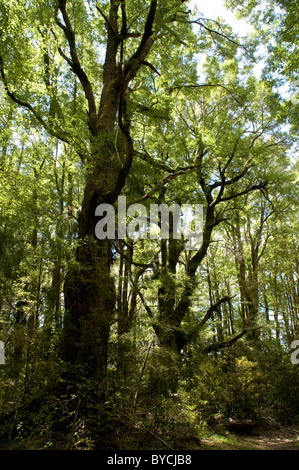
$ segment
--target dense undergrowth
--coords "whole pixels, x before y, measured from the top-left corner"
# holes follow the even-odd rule
[[[193,354],[192,362],[185,360],[180,364],[180,376],[176,391],[164,395],[154,394],[151,385],[151,365],[150,361],[136,392],[139,378],[136,371],[125,377],[114,369],[110,371],[104,396],[98,398],[97,385],[81,371],[80,382],[67,378],[65,365],[49,361],[37,369],[31,378],[31,388],[24,387],[24,378],[21,373],[17,378],[10,376],[2,366],[0,437],[0,449],[9,449],[116,450],[201,449],[201,440],[215,433],[226,436],[228,429],[228,418],[249,419],[253,421],[255,433],[265,429],[299,425],[298,399],[299,391],[299,371],[279,349],[275,349],[272,344],[255,350],[244,342],[218,355],[205,356]]]

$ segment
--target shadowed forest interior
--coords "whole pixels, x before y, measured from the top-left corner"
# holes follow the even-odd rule
[[[13,0],[0,0],[0,342],[0,449],[126,450],[187,449],[222,448],[224,440],[231,449],[238,449],[238,439],[286,430],[293,435],[294,449],[299,435],[299,393],[298,112],[299,99],[298,6],[294,0],[227,0],[224,5],[237,17],[232,24],[226,17],[210,18],[204,2],[179,0]],[[175,238],[173,206],[202,205],[202,243],[188,247],[185,233]],[[149,235],[149,216],[152,206],[169,207],[168,237],[161,236],[161,210],[155,240]],[[134,238],[123,233],[118,215],[120,196],[126,196],[127,223],[133,228]],[[97,209],[113,207],[116,224],[112,237]],[[107,236],[99,238],[95,229],[100,224]],[[147,213],[146,225],[134,209]],[[246,29],[236,32],[237,24],[247,25]]]

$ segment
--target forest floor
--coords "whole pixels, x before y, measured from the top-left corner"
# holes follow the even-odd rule
[[[179,437],[178,441],[178,447],[174,446],[172,450],[202,450],[206,451],[211,450],[229,451],[240,450],[250,451],[251,450],[274,450],[276,451],[299,450],[299,430],[288,428],[283,429],[274,431],[264,431],[259,435],[254,435],[242,436],[228,432],[224,434],[213,434],[201,439],[196,443],[191,437],[190,442],[188,438],[183,442]],[[67,442],[62,439],[61,441],[53,442],[53,447],[48,448],[39,442],[31,442],[29,447],[29,442],[24,442],[23,444],[10,446],[7,442],[0,442],[0,450],[30,450],[35,449],[56,450],[65,450],[67,447]],[[154,439],[144,447],[137,444],[134,440],[137,436],[131,435],[131,441],[125,443],[124,449],[121,447],[117,450],[127,450],[131,449],[138,450],[170,450]],[[78,450],[91,450],[88,446],[84,446],[76,448]],[[148,436],[150,442],[152,437]]]
[[[280,430],[262,431],[260,435],[246,436],[235,435],[230,433],[226,435],[212,435],[209,438],[201,439],[201,448],[204,450],[299,450],[299,430],[291,428],[284,428]]]

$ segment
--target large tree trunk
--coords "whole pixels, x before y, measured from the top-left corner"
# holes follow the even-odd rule
[[[110,273],[110,242],[106,240],[100,242],[91,238],[82,238],[77,249],[76,264],[69,270],[65,284],[65,316],[64,335],[62,351],[62,359],[73,364],[84,365],[91,376],[97,376],[101,382],[106,377],[107,353],[110,325],[114,307],[115,299],[114,285]]]
[[[129,60],[123,61],[123,42],[128,34],[125,2],[111,0],[108,18],[97,8],[106,21],[107,31],[106,55],[103,70],[103,83],[99,108],[97,108],[92,86],[80,62],[76,48],[76,37],[67,12],[65,0],[59,0],[58,5],[65,24],[62,28],[66,35],[70,49],[72,69],[80,81],[88,103],[88,123],[91,134],[90,156],[86,157],[87,175],[83,202],[79,222],[79,240],[76,253],[76,263],[70,268],[65,280],[65,322],[61,356],[65,361],[85,366],[92,377],[97,377],[99,382],[103,381],[106,374],[109,331],[116,298],[113,281],[110,274],[111,260],[111,240],[98,241],[95,236],[95,227],[96,223],[95,212],[97,205],[105,203],[113,204],[123,188],[133,160],[134,149],[129,130],[130,122],[127,110],[128,88],[130,81],[134,79],[150,50],[154,41],[154,31],[153,27],[156,15],[157,1],[152,0],[139,46]],[[116,149],[115,128],[120,129],[125,150]],[[122,25],[119,30],[119,11],[120,5]],[[123,162],[119,157],[124,156]],[[57,25],[61,26],[60,20]]]
[[[121,89],[116,61],[118,43],[109,30],[103,79],[103,86],[98,115],[91,106],[89,116],[89,123],[91,134],[90,153],[84,162],[87,168],[87,174],[82,207],[79,218],[78,240],[75,263],[70,267],[66,277],[64,289],[65,301],[65,315],[64,330],[61,354],[62,359],[73,364],[81,364],[92,378],[96,378],[98,383],[103,384],[106,376],[109,334],[111,321],[114,309],[116,297],[113,280],[110,273],[111,263],[111,240],[98,240],[95,235],[95,228],[97,221],[95,214],[96,208],[99,204],[114,203],[124,183],[120,178],[122,164],[118,156],[123,151],[116,149],[115,132],[116,116],[120,106],[121,98]],[[117,30],[116,22],[117,6],[113,4],[110,11],[110,20]]]
[[[75,263],[70,267],[66,277],[64,289],[65,299],[65,314],[64,331],[61,358],[67,362],[83,365],[90,376],[95,377],[101,382],[105,379],[107,363],[108,345],[110,326],[115,304],[116,297],[113,280],[110,273],[111,263],[111,240],[98,240],[95,235],[95,228],[97,220],[95,214],[96,208],[99,204],[110,202],[108,197],[109,191],[115,183],[117,176],[117,169],[115,163],[115,153],[112,133],[104,132],[101,139],[96,139],[98,146],[97,150],[92,156],[87,177],[81,213],[79,219],[79,238],[76,253]]]

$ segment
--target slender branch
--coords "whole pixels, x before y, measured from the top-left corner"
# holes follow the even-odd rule
[[[154,344],[154,340],[152,340],[149,345],[145,359],[143,365],[142,370],[141,370],[138,383],[134,397],[134,401],[133,406],[135,410],[136,408],[138,395],[144,373],[149,355],[152,345]]]
[[[208,353],[231,346],[233,344],[247,333],[248,330],[244,329],[239,333],[232,338],[231,339],[220,343],[221,342],[214,343],[205,348],[204,347],[203,353]]]
[[[150,7],[143,33],[139,46],[135,52],[128,61],[125,66],[124,71],[124,75],[128,83],[133,79],[143,63],[154,41],[153,34],[154,34],[153,27],[156,15],[157,4],[157,0],[151,0]]]
[[[108,18],[107,17],[98,5],[99,4],[96,4],[96,8],[97,10],[104,19],[108,27],[113,34],[118,34],[114,30]]]
[[[124,54],[124,39],[126,38],[128,29],[127,26],[127,20],[126,7],[125,0],[121,0],[121,12],[122,16],[121,35],[121,45],[120,60],[121,64],[123,64]]]
[[[144,153],[136,151],[135,152],[138,157],[155,167],[165,171],[169,173],[174,173],[178,171],[183,171],[196,169],[195,165],[186,167],[182,167],[178,166],[174,168],[171,167],[164,163],[157,161],[145,150]]]
[[[201,320],[198,325],[196,325],[188,335],[189,341],[193,339],[197,335],[199,331],[211,317],[213,313],[213,312],[217,312],[218,307],[223,303],[226,302],[230,302],[236,295],[234,296],[226,296],[224,297],[214,304],[210,306],[203,318]]]
[[[144,271],[144,270],[152,268],[153,269],[156,267],[151,263],[144,263],[136,262],[129,258],[126,254],[124,250],[120,248],[120,246],[116,244],[115,247],[116,251],[125,259],[131,263],[133,265],[137,267],[144,268],[143,273]],[[125,241],[123,239],[124,244],[127,245]]]
[[[165,176],[157,183],[155,185],[150,191],[134,201],[134,203],[138,203],[147,200],[152,197],[155,192],[162,186],[163,186],[170,181],[182,175],[192,171],[196,170],[196,166],[195,166],[184,169],[174,172]]]
[[[155,318],[153,312],[146,302],[141,291],[136,285],[137,284],[133,284],[133,286],[136,290],[145,309],[151,319]],[[132,283],[132,280],[131,281]],[[153,326],[154,328],[154,325]]]
[[[142,423],[142,427],[149,433],[161,442],[167,447],[172,450],[172,447],[165,441],[159,436],[152,431],[144,425],[143,421]],[[123,416],[127,416],[125,417],[136,425],[135,421],[132,418],[132,417],[127,414],[123,413],[122,412]]]
[[[121,35],[122,39],[125,39],[127,37],[128,29],[127,24],[127,20],[126,7],[125,0],[121,0],[121,6],[122,20]]]
[[[170,92],[177,89],[188,88],[193,88],[212,87],[220,87],[226,90],[234,99],[241,107],[242,105],[242,104],[235,96],[230,90],[227,86],[220,83],[215,84],[211,84],[207,83],[208,84],[189,84],[175,85],[168,88],[169,93]]]
[[[234,193],[229,196],[223,197],[221,197],[219,202],[227,201],[233,199],[234,199],[243,195],[248,194],[248,193],[256,190],[263,189],[267,186],[268,182],[266,181],[264,182],[259,184],[253,185],[238,193]]]
[[[161,76],[161,75],[157,69],[150,63],[149,62],[144,60],[142,64],[143,65],[147,66],[148,67],[158,75]]]
[[[221,32],[215,30],[207,26],[202,22],[201,22],[200,19],[196,20],[189,21],[189,23],[196,24],[200,26],[209,32],[212,37],[214,33],[215,34],[219,36],[224,38],[230,42],[238,46],[239,47],[245,47],[243,46],[230,36],[227,35]],[[209,20],[205,19],[203,19],[207,21]],[[219,27],[219,23],[217,23],[218,25]]]
[[[261,249],[259,254],[258,255],[258,260],[259,262],[262,257],[265,251],[268,241],[270,237],[270,235],[268,232],[267,234],[264,241]]]
[[[234,144],[234,146],[230,156],[227,161],[222,171],[222,172],[224,175],[226,171],[231,162],[235,156],[241,136],[239,135],[236,140]]]
[[[66,143],[70,144],[72,140],[68,138],[66,134],[62,130],[61,132],[54,129],[36,110],[31,104],[18,97],[14,92],[10,90],[7,82],[5,73],[4,71],[2,58],[0,56],[0,70],[1,76],[7,95],[18,105],[29,110],[33,115],[42,127],[51,135]]]
[[[125,142],[126,150],[126,158],[124,164],[122,168],[119,172],[116,184],[114,188],[108,197],[111,202],[114,202],[118,196],[121,190],[124,186],[132,164],[134,157],[134,147],[133,140],[130,133],[130,118],[128,113],[127,100],[126,86],[124,82],[122,70],[120,65],[119,74],[120,72],[120,80],[122,84],[122,89],[120,97],[119,108],[119,127],[123,136]]]
[[[90,117],[96,114],[96,107],[94,95],[91,84],[89,80],[87,75],[82,67],[79,59],[77,53],[76,46],[75,33],[72,27],[66,8],[66,0],[59,0],[58,3],[57,16],[60,9],[65,24],[61,23],[61,22],[56,15],[56,22],[59,27],[63,30],[68,42],[69,47],[71,56],[71,60],[67,58],[66,54],[63,54],[61,50],[59,52],[71,67],[74,73],[80,81],[82,86],[85,93],[86,98],[88,102],[89,109],[89,113]]]
[[[245,176],[251,167],[252,166],[246,166],[241,173],[240,173],[233,178],[229,179],[231,180],[226,180],[224,172],[224,170],[220,170],[221,176],[221,181],[217,181],[211,185],[209,185],[210,190],[212,191],[218,187],[220,187],[221,188],[216,198],[213,203],[215,205],[222,201],[223,200],[222,195],[226,186],[228,186],[232,185],[237,182]]]
[[[222,342],[217,342],[210,345],[203,349],[202,353],[210,353],[210,352],[219,350],[225,348],[229,347],[249,332],[252,331],[262,328],[262,326],[258,327],[257,327],[249,329],[245,328],[239,333],[232,338],[226,341]]]
[[[234,298],[236,296],[226,296],[224,297],[211,306],[209,308],[207,312],[196,327],[196,331],[193,334],[198,332],[211,317],[213,313],[213,312],[217,312],[218,307],[223,303],[226,302],[228,302]]]

